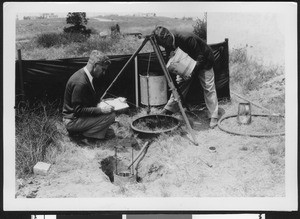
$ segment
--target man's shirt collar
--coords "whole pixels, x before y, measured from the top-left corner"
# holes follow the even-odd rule
[[[85,65],[84,70],[85,72],[88,77],[91,84],[94,90],[95,90],[93,84],[92,79],[93,81],[93,77],[90,73],[86,67]]]

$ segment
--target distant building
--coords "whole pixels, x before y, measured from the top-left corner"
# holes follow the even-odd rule
[[[44,13],[39,16],[24,16],[23,19],[26,20],[32,20],[41,19],[45,19],[58,18],[58,15],[56,15],[53,13]]]
[[[134,14],[134,16],[143,17],[155,17],[156,15],[156,13],[136,13],[138,14]]]
[[[58,18],[58,15],[56,15],[53,13],[43,13],[41,17],[43,19],[56,18]]]
[[[35,20],[39,18],[39,16],[24,16],[23,19],[26,20]]]

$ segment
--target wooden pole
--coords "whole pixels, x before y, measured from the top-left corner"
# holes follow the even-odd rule
[[[140,156],[144,150],[145,150],[149,143],[149,141],[145,142],[145,143],[142,148],[138,154],[131,163],[128,167],[129,170],[130,168],[136,161]]]
[[[189,121],[186,115],[183,107],[182,104],[180,96],[174,84],[166,66],[162,55],[158,45],[156,43],[151,37],[150,40],[150,41],[156,54],[158,58],[158,60],[165,75],[168,82],[168,84],[173,95],[177,102],[182,115],[185,122],[193,140],[193,142],[197,147],[198,143],[196,141],[195,133],[194,133],[192,129]]]
[[[21,51],[22,50],[18,49],[18,60],[19,70],[19,74],[20,82],[19,80],[21,92],[21,98],[23,102],[25,99],[24,83],[23,72],[22,60]]]
[[[138,88],[139,82],[138,83],[139,78],[138,75],[139,77],[138,72],[138,62],[137,55],[134,60],[135,62],[135,91],[136,107],[139,107],[139,92]]]

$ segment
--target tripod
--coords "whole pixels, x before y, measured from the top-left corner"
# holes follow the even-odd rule
[[[112,82],[103,94],[100,99],[100,102],[117,79],[123,72],[124,70],[127,66],[138,54],[148,41],[150,41],[155,53],[157,56],[161,67],[167,80],[168,85],[170,88],[174,97],[178,104],[181,113],[190,133],[192,137],[194,145],[198,145],[198,144],[195,139],[195,135],[192,129],[186,114],[183,108],[180,96],[175,86],[167,68],[165,63],[160,49],[156,42],[155,37],[152,35],[147,35],[141,45],[126,63]]]

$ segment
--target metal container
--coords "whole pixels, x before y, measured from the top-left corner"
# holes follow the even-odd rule
[[[252,120],[251,115],[251,104],[249,103],[239,103],[238,109],[237,120],[239,124],[250,124]]]
[[[114,181],[113,179],[115,185],[123,185],[128,183],[132,183],[136,182],[136,177],[134,174],[134,166],[132,165],[131,169],[128,169],[128,165],[127,167],[124,157],[119,163],[118,158],[118,150],[116,146],[115,148],[115,171],[113,172],[114,176]],[[132,149],[131,154],[131,164],[133,161],[133,156],[134,156],[133,152],[133,148],[130,149]]]
[[[193,71],[196,65],[196,61],[191,58],[188,54],[183,51],[178,47],[177,48],[175,51],[175,55],[171,58],[169,60],[167,64],[167,67],[170,71],[170,68],[174,67],[177,73],[175,73],[185,78],[190,78]],[[174,65],[175,64],[177,65]]]
[[[140,75],[140,79],[141,97],[141,103],[144,105],[149,106],[156,106],[163,105],[167,103],[167,83],[166,79],[164,75],[156,75],[153,73],[146,75]]]
[[[123,172],[114,172],[114,184],[117,185],[123,185],[129,183],[135,183],[136,181],[136,176],[134,175],[130,172],[125,171]]]

